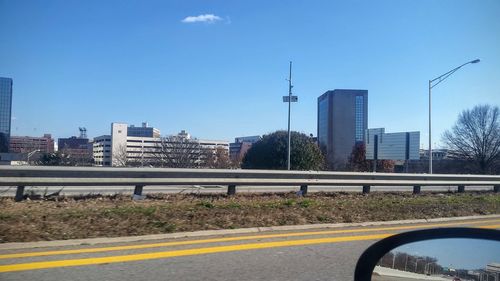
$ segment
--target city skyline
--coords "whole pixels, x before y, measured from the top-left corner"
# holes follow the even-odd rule
[[[408,5],[394,1],[371,3],[318,2],[313,4],[293,3],[287,6],[262,1],[243,5],[190,1],[174,4],[153,1],[143,4],[127,2],[119,6],[114,2],[60,2],[38,3],[4,2],[0,11],[0,29],[7,39],[0,47],[0,76],[14,78],[11,135],[39,136],[49,132],[56,138],[77,135],[77,127],[87,127],[90,138],[105,134],[111,121],[139,124],[145,120],[164,132],[173,133],[186,129],[201,138],[230,140],[238,136],[260,135],[286,128],[287,108],[280,98],[287,93],[288,60],[294,61],[294,94],[300,96],[299,102],[292,105],[292,130],[316,134],[316,98],[327,90],[347,88],[370,90],[369,128],[384,127],[391,131],[420,131],[423,147],[427,149],[427,81],[471,59],[480,58],[481,64],[467,67],[433,90],[433,142],[439,145],[442,132],[452,126],[460,112],[479,103],[500,104],[500,54],[496,51],[500,38],[496,35],[500,22],[496,15],[500,8],[498,1],[442,1],[438,2],[422,1]],[[290,20],[281,20],[283,14],[289,14]]]

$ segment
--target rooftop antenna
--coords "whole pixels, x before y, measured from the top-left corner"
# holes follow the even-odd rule
[[[80,134],[79,138],[83,138],[86,139],[87,137],[87,129],[84,127],[79,127]]]

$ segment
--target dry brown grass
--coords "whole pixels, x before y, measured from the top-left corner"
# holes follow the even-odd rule
[[[129,196],[101,196],[73,198],[58,198],[51,200],[34,200],[17,203],[7,198],[0,199],[0,242],[11,242],[139,235],[198,230],[239,228],[249,227],[325,223],[374,221],[420,218],[425,218],[493,214],[500,214],[500,194],[490,192],[444,193],[424,193],[417,195],[406,193],[386,193],[379,192],[366,195],[350,193],[315,193],[302,198],[293,193],[279,194],[241,194],[231,197],[223,195],[169,195],[161,194],[153,195],[142,201],[132,201]]]

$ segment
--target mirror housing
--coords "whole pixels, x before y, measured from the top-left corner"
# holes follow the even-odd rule
[[[373,271],[377,263],[385,254],[398,247],[410,243],[434,239],[455,238],[467,238],[487,240],[491,240],[500,242],[500,231],[492,229],[470,228],[437,228],[433,229],[418,230],[397,234],[381,240],[375,243],[362,253],[356,265],[354,276],[354,281],[367,281],[371,280]]]

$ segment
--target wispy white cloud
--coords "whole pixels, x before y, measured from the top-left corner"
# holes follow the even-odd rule
[[[189,16],[183,19],[181,22],[186,23],[195,23],[200,22],[213,23],[222,20],[222,18],[216,15],[212,14],[202,14],[204,15],[193,16]]]

